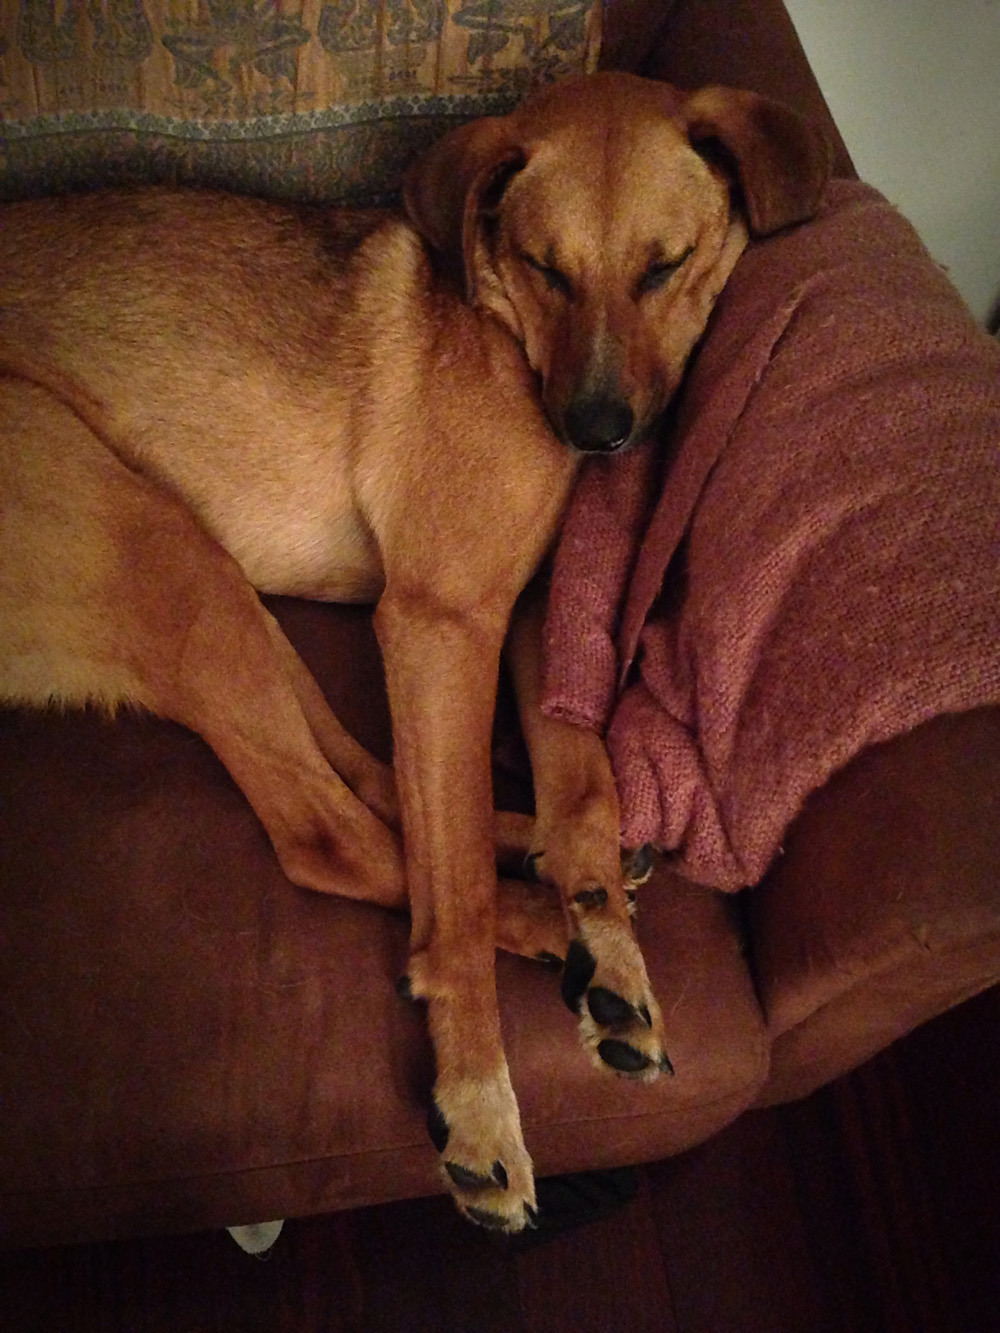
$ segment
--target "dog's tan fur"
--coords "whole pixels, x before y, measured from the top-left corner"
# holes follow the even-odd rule
[[[595,1053],[609,1039],[638,1053],[629,1072],[652,1078],[665,1067],[660,1016],[631,930],[617,851],[618,812],[608,762],[598,739],[542,717],[538,708],[540,600],[526,593],[512,636],[512,659],[537,787],[536,822],[497,818],[500,846],[524,854],[563,897],[565,918],[495,878],[489,750],[498,661],[513,609],[555,535],[580,450],[621,447],[653,427],[748,235],[743,210],[730,202],[739,183],[752,230],[766,233],[809,214],[826,174],[824,150],[798,119],[760,99],[716,88],[690,96],[631,77],[600,75],[539,93],[511,116],[468,125],[442,141],[410,174],[404,217],[302,210],[209,193],[144,191],[10,205],[0,211],[1,697],[19,704],[136,704],[193,728],[216,750],[258,814],[290,879],[310,888],[411,908],[410,988],[425,1000],[438,1063],[434,1126],[458,1204],[473,1220],[516,1231],[530,1219],[535,1193],[501,1041],[493,969],[494,937],[520,950],[566,949],[567,932],[590,971],[577,986],[585,1041]],[[377,764],[345,733],[256,592],[374,602],[394,727],[394,772]],[[709,138],[725,144],[739,182],[695,150]],[[602,1015],[598,991],[624,1011]]]

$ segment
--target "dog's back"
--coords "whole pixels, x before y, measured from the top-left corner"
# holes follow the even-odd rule
[[[0,362],[6,370],[49,384],[131,462],[164,466],[154,453],[168,418],[170,437],[214,435],[216,458],[232,437],[245,443],[279,416],[294,436],[296,413],[306,399],[341,383],[350,393],[352,360],[364,354],[356,339],[342,336],[351,314],[357,250],[386,221],[384,217],[310,213],[214,193],[149,191],[89,195],[72,201],[35,201],[4,207],[0,228]],[[339,428],[336,414],[327,428]]]
[[[153,190],[6,205],[0,223],[0,371],[46,388],[128,466],[179,494],[260,590],[346,601],[378,599],[383,578],[362,478],[394,475],[401,450],[421,449],[444,368],[450,397],[461,410],[465,390],[478,401],[490,393],[491,375],[475,366],[483,325],[458,299],[436,292],[427,256],[414,229],[390,214],[286,207],[209,192]],[[13,488],[11,446],[0,466]],[[37,449],[17,462],[19,468],[38,466]],[[519,370],[512,346],[507,369]]]

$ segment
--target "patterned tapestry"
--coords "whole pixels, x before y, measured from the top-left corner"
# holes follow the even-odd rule
[[[508,109],[533,84],[596,66],[601,0],[189,0],[0,0],[0,198],[147,180],[214,185],[283,197],[369,203],[390,197],[404,166],[420,148],[461,119]]]

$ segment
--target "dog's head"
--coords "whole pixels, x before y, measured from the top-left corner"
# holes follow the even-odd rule
[[[446,136],[418,161],[406,180],[405,203],[414,224],[434,249],[460,263],[467,300],[494,313],[522,343],[541,384],[544,405],[555,432],[577,450],[610,452],[638,440],[654,424],[678,385],[684,365],[749,235],[766,235],[812,215],[829,173],[830,150],[821,134],[784,106],[747,92],[713,86],[690,94],[635,76],[605,73],[559,83],[535,93],[509,116],[473,121]]]

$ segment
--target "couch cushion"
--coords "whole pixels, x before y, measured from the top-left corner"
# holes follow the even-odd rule
[[[0,0],[0,104],[5,122],[0,161],[0,198],[104,185],[151,181],[211,186],[286,198],[352,203],[378,203],[390,197],[408,160],[451,125],[481,114],[509,110],[532,83],[594,68],[598,58],[600,0],[280,0],[253,0],[193,6],[185,0],[100,0],[89,5]]]
[[[442,1190],[436,1159],[424,1126],[432,1062],[421,1012],[394,993],[406,959],[407,923],[401,915],[300,890],[285,880],[254,813],[206,745],[182,728],[153,718],[6,712],[0,720],[0,1244],[31,1244],[212,1227],[324,1211]],[[655,1158],[700,1141],[752,1103],[767,1073],[764,1027],[727,899],[666,877],[644,891],[638,926],[664,1013],[676,1077],[650,1087],[625,1083],[593,1068],[559,995],[558,978],[538,964],[501,954],[498,968],[503,1026],[529,1147],[540,1174]],[[348,725],[383,753],[388,734],[370,614],[362,610],[282,602],[275,609]]]

